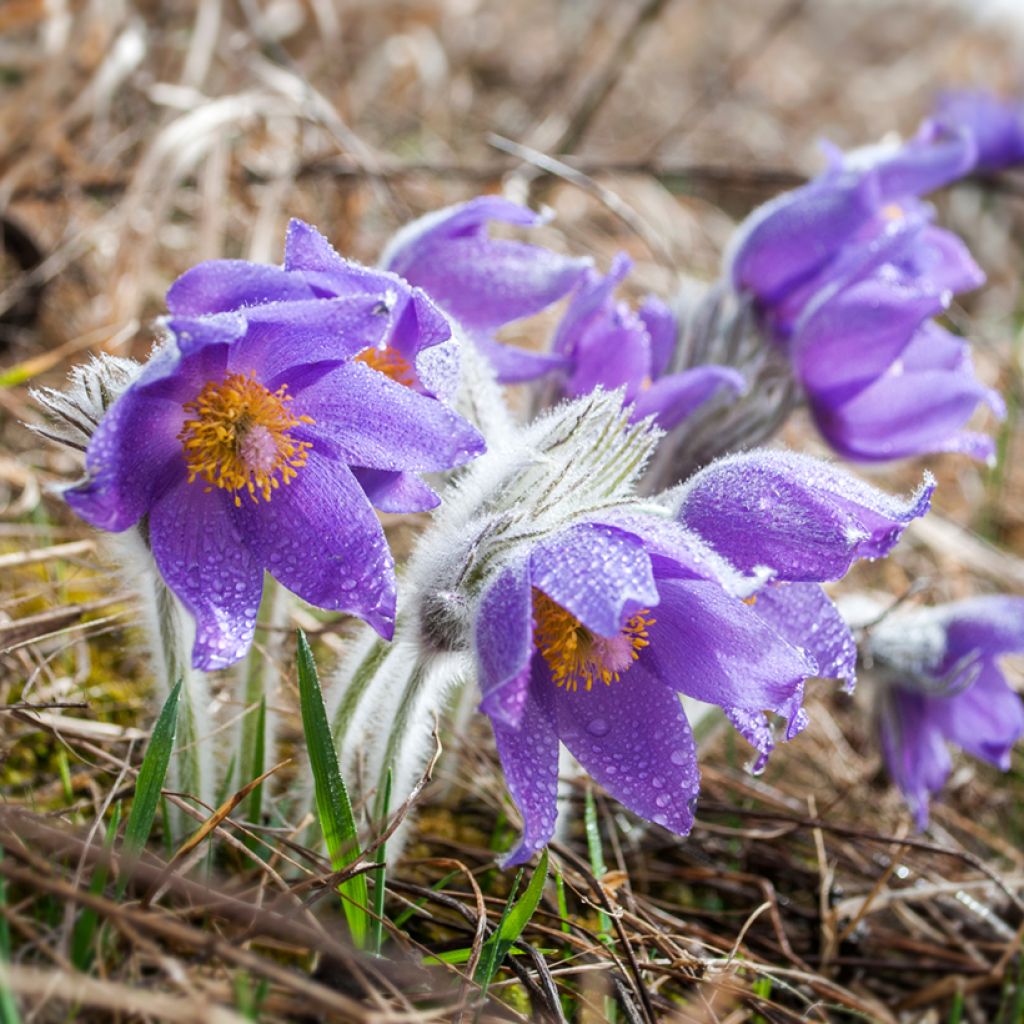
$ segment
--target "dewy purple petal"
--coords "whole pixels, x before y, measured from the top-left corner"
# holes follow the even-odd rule
[[[480,434],[464,420],[441,403],[394,382],[359,362],[350,362],[337,365],[306,388],[296,389],[294,407],[295,413],[309,416],[316,422],[302,431],[312,439],[320,439],[338,457],[351,464],[371,469],[437,471],[464,463],[485,449]]]
[[[241,658],[252,643],[263,584],[263,569],[246,545],[231,499],[220,491],[210,492],[185,482],[184,477],[155,503],[149,517],[150,540],[154,558],[168,586],[180,598],[197,622],[192,664],[206,671],[224,668]]]
[[[693,826],[695,804],[699,790],[699,769],[690,725],[675,694],[638,661],[620,681],[607,686],[600,683],[583,695],[556,688],[548,679],[541,682],[540,689],[549,688],[560,739],[592,777],[635,813],[685,836]]]
[[[402,471],[392,471],[351,466],[351,471],[371,503],[379,512],[402,513],[432,510],[441,503],[438,494],[413,473]]]
[[[815,676],[842,679],[847,692],[853,691],[856,681],[857,647],[850,630],[833,603],[818,584],[812,583],[783,583],[768,585],[757,594],[753,604],[754,611],[782,637],[805,652],[815,663]]]
[[[540,542],[530,556],[531,582],[597,634],[610,637],[618,633],[624,620],[642,609],[654,607],[659,600],[649,558],[641,541],[633,535],[611,526],[581,524]],[[601,579],[601,585],[594,586],[595,579]]]
[[[303,599],[319,607],[358,614],[387,639],[393,632],[396,595],[393,560],[374,512],[348,467],[339,460],[321,455],[315,446],[309,453],[308,462],[288,485],[277,490],[269,502],[257,503],[245,498],[236,513],[247,546],[271,575]]]
[[[518,846],[503,859],[502,866],[509,867],[523,863],[548,843],[554,833],[557,811],[558,754],[559,742],[552,706],[554,686],[549,681],[542,681],[540,685],[530,686],[518,727],[514,728],[498,720],[492,720],[497,749],[509,790],[524,819],[524,831]]]
[[[766,566],[782,580],[817,582],[841,578],[857,558],[882,557],[896,542],[909,522],[927,512],[934,483],[928,477],[924,486],[907,501],[899,501],[835,467],[809,457],[789,452],[752,452],[720,459],[691,478],[684,491],[679,512],[680,520],[736,566],[748,572]]]

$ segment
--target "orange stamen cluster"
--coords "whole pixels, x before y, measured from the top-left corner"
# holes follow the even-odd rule
[[[355,358],[400,384],[407,387],[412,387],[415,382],[415,373],[410,362],[390,346],[367,348]]]
[[[184,409],[189,414],[178,437],[184,447],[189,484],[201,477],[213,487],[234,492],[235,507],[241,506],[240,492],[246,490],[253,501],[269,501],[274,490],[295,478],[299,469],[306,464],[311,443],[295,440],[290,431],[297,426],[315,422],[308,416],[295,416],[289,409],[291,399],[284,384],[273,393],[255,380],[255,376],[235,373],[218,382],[207,382],[195,400],[185,404]]]
[[[608,685],[619,680],[621,674],[629,669],[649,642],[648,628],[655,622],[646,608],[632,616],[615,637],[602,637],[591,632],[573,615],[534,587],[533,593],[534,641],[549,667],[554,683],[574,692],[582,685],[589,692],[596,681]]]

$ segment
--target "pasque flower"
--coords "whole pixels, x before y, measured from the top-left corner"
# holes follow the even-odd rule
[[[501,383],[528,381],[565,365],[562,359],[549,353],[535,352],[497,341],[495,331],[504,325],[540,312],[571,291],[591,263],[588,259],[565,257],[543,247],[511,240],[489,238],[486,224],[493,221],[526,228],[544,223],[547,217],[498,196],[487,195],[425,215],[397,232],[381,256],[381,266],[421,288],[454,319],[490,361]]]
[[[927,825],[930,796],[942,790],[951,769],[950,744],[1007,771],[1012,747],[1024,734],[1024,704],[1007,682],[998,664],[999,655],[1024,652],[1024,597],[985,596],[930,608],[891,612],[868,630],[863,648],[878,676],[877,719],[881,744],[890,775],[902,791],[921,829]]]
[[[85,519],[104,530],[121,531],[140,523],[165,582],[195,619],[194,666],[217,669],[239,659],[251,644],[265,571],[311,604],[358,615],[387,637],[393,628],[396,594],[393,562],[372,505],[392,512],[436,505],[435,494],[414,474],[458,466],[484,449],[479,433],[438,400],[379,371],[364,353],[397,350],[407,356],[425,390],[445,377],[425,356],[446,344],[446,320],[425,299],[391,277],[342,261],[310,227],[292,224],[285,268],[219,260],[193,269],[171,288],[167,340],[111,407],[88,442],[85,479],[64,492],[68,503]]]
[[[854,558],[885,554],[910,520],[928,507],[930,484],[908,502],[896,501],[832,468],[809,458],[755,452],[714,463],[695,476],[677,497],[677,510],[625,503],[595,512],[510,550],[482,593],[474,620],[474,648],[484,710],[491,719],[506,780],[524,819],[524,834],[507,863],[521,863],[550,839],[555,825],[559,742],[565,745],[591,775],[634,812],[684,835],[691,829],[700,780],[694,743],[678,694],[721,706],[758,752],[756,767],[762,766],[775,740],[765,712],[782,715],[786,739],[800,731],[808,721],[801,705],[805,680],[816,675],[853,679],[855,647],[847,629],[818,584],[841,575]]]
[[[932,225],[933,210],[916,197],[971,170],[977,150],[970,134],[929,122],[915,138],[903,145],[875,147],[847,154],[832,150],[830,169],[810,183],[760,208],[740,227],[728,267],[734,287],[753,299],[764,334],[787,354],[819,428],[834,450],[854,460],[876,461],[941,450],[963,451],[984,459],[993,452],[990,439],[962,429],[981,401],[1001,412],[1001,400],[975,378],[966,343],[932,320],[946,310],[954,293],[977,287],[985,278],[958,237]]]
[[[677,325],[671,311],[654,296],[649,296],[636,312],[614,296],[614,290],[630,271],[633,262],[622,252],[615,257],[607,276],[588,270],[578,286],[556,332],[552,347],[553,354],[564,357],[561,392],[569,397],[583,396],[599,386],[609,390],[622,389],[625,403],[632,405],[634,420],[653,415],[660,429],[671,430],[707,401],[723,392],[740,393],[746,385],[742,374],[733,368],[718,366],[702,366],[676,373],[666,373],[677,343]]]
[[[973,139],[977,150],[975,166],[980,171],[996,171],[1024,162],[1024,103],[1017,99],[1002,98],[982,89],[946,90],[938,96],[933,111],[933,120],[951,130],[967,130]]]

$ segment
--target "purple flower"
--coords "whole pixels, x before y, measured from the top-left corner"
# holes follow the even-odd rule
[[[982,401],[1001,414],[1002,401],[975,378],[966,343],[931,320],[947,309],[953,293],[978,287],[985,279],[959,238],[932,225],[933,210],[915,196],[968,171],[976,153],[969,136],[930,125],[904,146],[832,154],[832,166],[822,177],[755,212],[741,232],[730,266],[734,285],[752,296],[763,330],[788,356],[821,433],[836,451],[853,460],[878,461],[935,451],[961,451],[986,459],[994,449],[990,439],[962,429]]]
[[[933,112],[933,119],[948,130],[966,130],[972,137],[977,148],[976,168],[983,171],[1001,170],[1024,161],[1024,104],[1017,100],[999,98],[986,90],[952,90],[941,93],[937,98]]]
[[[590,265],[590,260],[564,257],[543,247],[489,237],[485,226],[491,220],[526,228],[544,223],[546,217],[498,196],[487,195],[424,216],[397,232],[381,256],[381,265],[424,290],[448,314],[453,317],[491,361],[500,382],[511,383],[533,379],[565,365],[558,357],[499,343],[493,332],[506,324],[536,314],[567,294]]]
[[[881,743],[890,775],[904,794],[920,829],[927,826],[930,795],[941,790],[951,770],[949,743],[1004,770],[1009,770],[1011,749],[1024,733],[1024,707],[998,667],[998,655],[1024,652],[1024,598],[991,595],[909,613],[896,612],[872,628],[867,642],[871,657],[884,679],[878,701],[878,721]]]
[[[783,716],[787,740],[807,725],[801,702],[806,678],[831,675],[852,682],[856,649],[846,627],[816,581],[834,578],[853,557],[885,554],[909,520],[927,507],[926,492],[903,504],[812,460],[754,453],[710,466],[692,480],[676,521],[626,507],[589,517],[534,542],[508,560],[482,593],[473,630],[483,709],[491,719],[508,787],[524,818],[524,835],[507,863],[521,863],[550,839],[555,825],[558,746],[562,742],[592,776],[634,812],[683,835],[691,829],[700,779],[693,736],[677,695],[719,705],[758,752],[755,769],[762,766],[775,740],[765,712]],[[711,509],[724,493],[734,499],[720,524]],[[737,516],[745,516],[745,537],[737,529]],[[736,489],[748,492],[741,511]],[[756,564],[755,576],[739,571]]]
[[[676,347],[677,325],[671,311],[654,296],[649,296],[637,312],[613,296],[614,290],[630,271],[633,262],[622,252],[615,257],[608,275],[602,276],[590,269],[582,279],[557,330],[552,347],[554,354],[564,358],[562,393],[570,397],[582,396],[601,386],[607,390],[623,389],[625,403],[633,405],[633,418],[638,420],[652,415],[663,430],[671,430],[702,405],[724,389],[736,394],[745,390],[745,379],[737,370],[719,366],[703,366],[678,373],[665,373]]]
[[[171,288],[170,338],[105,415],[88,444],[85,479],[64,493],[76,513],[102,529],[119,532],[140,523],[162,576],[196,620],[193,665],[206,670],[224,667],[243,656],[252,640],[265,570],[310,604],[360,615],[384,636],[391,636],[395,610],[394,565],[372,505],[388,511],[421,509],[438,503],[435,494],[414,474],[457,466],[483,450],[478,432],[439,401],[390,379],[358,358],[366,349],[401,344],[418,372],[445,322],[424,297],[400,293],[391,277],[342,262],[311,228],[293,224],[289,237],[291,270],[225,260],[196,267]],[[299,242],[309,243],[321,262],[297,271]],[[424,338],[414,337],[414,325],[424,325]]]

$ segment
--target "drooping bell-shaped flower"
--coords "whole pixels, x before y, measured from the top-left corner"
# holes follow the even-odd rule
[[[876,718],[882,749],[890,775],[904,795],[920,829],[927,825],[930,798],[944,787],[952,766],[950,745],[1008,771],[1012,746],[1024,735],[1024,705],[1006,681],[997,659],[1003,654],[1024,652],[1024,597],[985,596],[925,609],[894,610],[869,627],[863,645],[877,676]]]
[[[738,232],[728,265],[733,286],[752,299],[765,339],[785,353],[822,435],[837,452],[854,460],[879,461],[936,451],[962,451],[986,459],[994,447],[989,438],[963,430],[981,402],[1001,413],[1002,401],[975,378],[966,343],[932,320],[946,311],[954,293],[977,287],[985,278],[959,238],[931,224],[935,211],[916,197],[969,171],[977,153],[970,133],[930,122],[909,142],[844,153],[832,150],[829,169],[809,184],[781,197],[752,214]]]
[[[415,474],[458,466],[484,449],[480,435],[442,402],[379,371],[363,354],[401,343],[421,380],[437,381],[426,353],[446,343],[446,319],[423,297],[389,276],[342,261],[312,229],[292,224],[286,269],[224,260],[190,270],[172,289],[166,341],[108,410],[88,441],[84,479],[64,492],[75,512],[102,530],[123,531],[141,522],[159,572],[196,621],[193,663],[199,669],[221,668],[240,658],[251,644],[265,571],[311,604],[360,616],[384,636],[392,632],[395,609],[394,565],[373,506],[392,512],[435,506],[438,498]]]
[[[675,497],[678,508],[640,503],[626,491],[605,502],[581,504],[591,480],[506,482],[501,493],[524,494],[523,506],[472,533],[472,556],[462,578],[482,578],[480,596],[470,602],[474,658],[482,695],[481,707],[492,722],[507,783],[524,819],[524,835],[507,863],[520,863],[545,844],[554,832],[559,744],[563,744],[595,779],[635,813],[685,835],[692,825],[699,780],[693,736],[678,695],[718,705],[758,752],[755,768],[762,767],[775,741],[768,713],[783,717],[785,738],[793,738],[808,722],[801,705],[805,680],[832,675],[853,682],[855,653],[852,637],[818,583],[841,576],[854,558],[885,554],[910,520],[927,508],[930,484],[908,502],[899,502],[816,460],[752,453],[709,466]],[[536,433],[582,417],[575,402],[531,428]],[[531,512],[534,506],[559,511],[561,522]],[[596,480],[617,479],[597,471]]]

